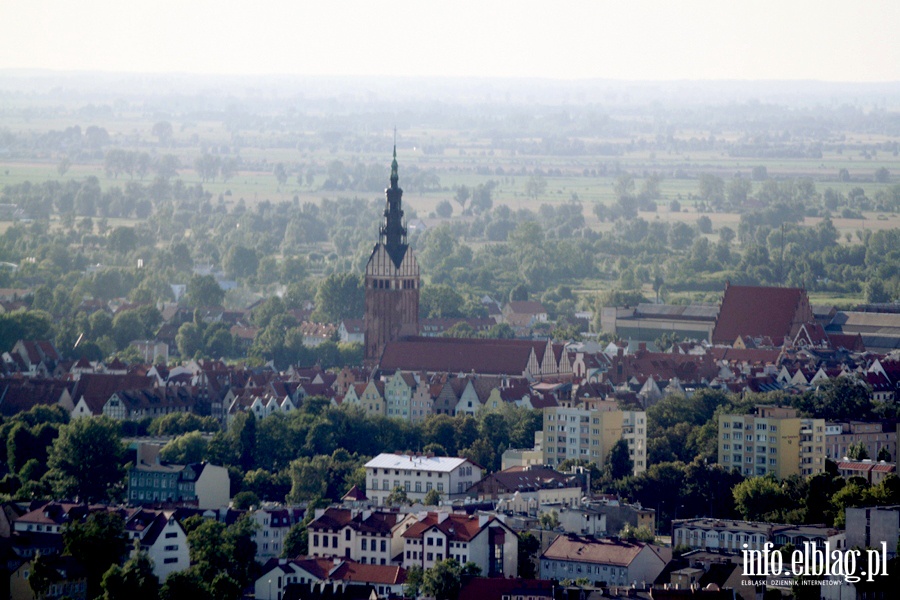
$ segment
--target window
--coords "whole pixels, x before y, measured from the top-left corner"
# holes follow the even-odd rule
[[[178,549],[178,545],[168,545],[164,547],[165,552],[166,551],[177,551]]]
[[[170,557],[168,558],[164,558],[164,564],[170,564],[177,563],[178,559],[177,557]]]

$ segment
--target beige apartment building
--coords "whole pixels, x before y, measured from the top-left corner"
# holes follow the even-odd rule
[[[555,467],[567,459],[585,459],[602,466],[612,448],[619,439],[624,439],[627,443],[635,475],[646,470],[647,465],[646,422],[646,413],[642,411],[599,410],[580,405],[580,407],[549,407],[544,409],[543,418],[543,444],[542,451],[544,466]]]
[[[718,427],[718,456],[721,466],[739,468],[744,476],[761,476],[771,474],[780,479],[793,475],[807,476],[825,471],[825,419],[813,419],[799,418],[795,409],[782,407],[758,406],[755,414],[743,415],[720,415]]]

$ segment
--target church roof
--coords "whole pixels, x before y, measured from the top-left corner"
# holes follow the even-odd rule
[[[775,345],[780,346],[785,338],[791,331],[791,325],[801,303],[806,297],[805,290],[798,288],[763,287],[727,285],[716,324],[712,334],[712,343],[717,344],[732,344],[739,336],[764,337],[771,338]]]

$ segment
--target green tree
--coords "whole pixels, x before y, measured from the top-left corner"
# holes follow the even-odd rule
[[[316,295],[315,304],[316,308],[311,319],[317,322],[338,323],[344,319],[359,318],[364,314],[364,294],[363,279],[358,275],[351,273],[330,274],[320,282]]]
[[[407,575],[403,590],[405,597],[418,598],[423,586],[424,580],[424,571],[422,567],[418,565],[412,565],[407,571]]]
[[[159,600],[159,578],[154,574],[152,561],[147,553],[137,548],[128,561],[121,568],[116,564],[110,567],[103,576],[101,582],[101,587],[103,591],[102,600]]]
[[[90,557],[85,562],[88,591],[99,590],[102,577],[113,565],[118,565],[127,552],[128,542],[123,518],[118,513],[104,509],[90,513],[84,522],[69,523],[63,528],[62,537],[65,554],[77,557]]]
[[[518,576],[525,579],[535,579],[537,575],[537,570],[535,561],[538,555],[540,548],[540,542],[532,533],[525,531],[519,535],[517,559],[518,567]]]
[[[187,306],[196,308],[205,307],[216,307],[221,306],[225,296],[225,292],[212,275],[196,275],[188,282],[184,301]]]
[[[168,146],[171,142],[174,131],[171,123],[167,121],[160,121],[153,124],[151,131],[152,135],[156,137],[161,146]]]
[[[119,424],[106,417],[78,419],[60,428],[59,435],[54,441],[48,456],[48,472],[45,477],[49,482],[57,498],[77,499],[83,502],[99,502],[113,498],[120,492],[122,487],[124,450],[121,442]]]
[[[847,457],[853,460],[861,461],[870,458],[868,451],[864,442],[860,441],[850,445],[847,451]]]
[[[458,597],[461,586],[461,568],[457,560],[451,558],[437,563],[432,568],[425,571],[422,582],[422,592],[426,595],[432,596],[438,600],[454,600]]]
[[[752,477],[736,485],[732,490],[736,508],[743,518],[750,521],[779,521],[781,515],[786,508],[786,504],[789,500],[779,484],[770,476],[764,477]]]
[[[186,322],[180,326],[176,335],[176,343],[179,353],[184,359],[188,359],[192,357],[203,348],[203,337],[202,332],[199,326],[192,322]]]
[[[434,489],[430,489],[426,494],[423,500],[423,504],[427,506],[435,506],[439,505],[441,498],[441,493]]]
[[[542,529],[549,530],[553,530],[559,527],[560,523],[556,509],[551,511],[540,513],[538,521]]]
[[[51,584],[55,582],[59,576],[58,571],[52,566],[53,558],[37,552],[31,567],[31,573],[28,581],[35,598],[41,598],[49,591]]]
[[[446,219],[451,217],[453,213],[453,208],[449,201],[443,200],[439,202],[435,209],[435,213],[440,217]]]
[[[420,294],[419,311],[421,316],[427,318],[446,318],[463,317],[462,308],[465,302],[464,298],[449,285],[441,284],[437,285],[423,286]]]
[[[160,450],[159,456],[161,460],[172,463],[184,465],[203,461],[206,455],[208,444],[207,440],[203,436],[200,431],[194,431],[181,435],[170,441]]]
[[[160,590],[160,600],[183,600],[187,598],[194,600],[222,600],[214,597],[205,582],[199,568],[196,565],[186,570],[171,573],[166,579]]]
[[[225,254],[223,261],[223,266],[228,276],[237,279],[243,279],[255,276],[259,267],[260,257],[254,249],[245,247],[241,245],[232,245]]]
[[[411,504],[411,502],[405,490],[397,485],[385,499],[385,504],[389,506],[403,506]]]
[[[629,455],[628,443],[623,439],[619,439],[613,446],[607,457],[606,468],[610,480],[617,480],[631,475],[633,471],[633,462]]]
[[[618,533],[619,537],[628,540],[634,540],[647,543],[656,543],[656,537],[652,530],[647,525],[643,525],[636,527],[628,523]]]
[[[134,227],[118,226],[111,230],[107,237],[107,245],[110,250],[118,253],[125,254],[132,251],[136,248],[138,239]]]

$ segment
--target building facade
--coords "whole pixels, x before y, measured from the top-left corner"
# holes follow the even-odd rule
[[[798,418],[796,409],[759,406],[755,415],[720,415],[718,426],[718,451],[719,463],[727,468],[737,468],[746,476],[760,476],[771,474],[780,479],[793,475],[807,476],[823,472],[825,465],[825,420]]]
[[[627,442],[635,476],[646,470],[647,435],[646,430],[646,413],[642,411],[626,411],[616,410],[606,411],[575,407],[550,407],[543,410],[544,432],[542,451],[544,465],[554,467],[568,459],[585,459],[602,466],[616,442],[621,438]]]
[[[402,489],[410,500],[422,502],[430,490],[436,490],[444,500],[463,497],[468,489],[483,479],[484,469],[464,458],[420,455],[408,455],[384,453],[377,456],[365,465],[367,486],[366,493],[370,500],[378,505],[384,505],[386,500],[396,488]]]

